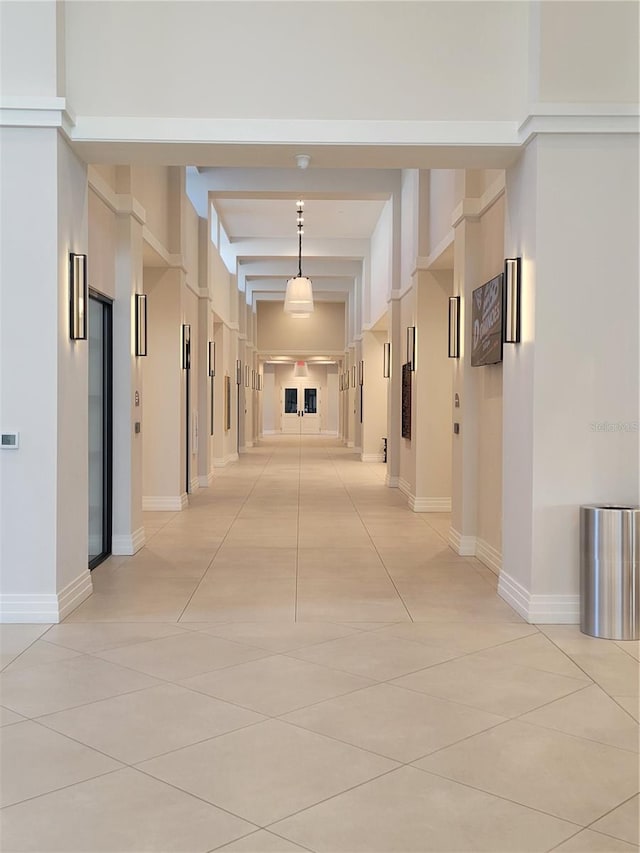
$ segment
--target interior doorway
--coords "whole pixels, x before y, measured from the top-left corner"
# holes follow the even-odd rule
[[[112,526],[112,392],[113,388],[112,369],[112,301],[91,291],[89,301],[89,326],[88,330],[89,346],[88,389],[88,489],[89,493],[88,522],[88,566],[91,570],[111,554]]]

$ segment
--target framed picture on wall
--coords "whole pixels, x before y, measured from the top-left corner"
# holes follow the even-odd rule
[[[225,432],[231,430],[231,379],[229,375],[225,375],[224,413]]]
[[[410,363],[405,363],[402,368],[402,437],[411,440],[411,407],[412,385],[412,369]]]

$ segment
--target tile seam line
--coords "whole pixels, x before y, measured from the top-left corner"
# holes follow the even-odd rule
[[[568,657],[585,675],[591,682],[597,686],[632,720],[638,725],[638,722],[629,711],[620,704],[615,696],[611,694],[581,666],[569,653],[564,651],[553,639],[546,634],[542,628],[539,628],[540,632],[560,651]]]
[[[266,469],[274,453],[270,453],[263,465],[251,488],[244,498],[237,511],[229,527],[214,553],[202,576],[184,606],[176,620],[176,624],[179,624],[185,613],[202,584],[206,576],[218,553],[222,547],[239,516],[244,507],[256,488]]]
[[[354,511],[367,534],[368,538],[390,581],[409,618],[410,623],[414,622],[412,615],[404,599],[400,593],[396,584],[379,552],[377,547],[356,505],[354,500],[337,467],[335,460],[328,450],[327,454],[332,465],[336,476],[349,499],[352,505]]]

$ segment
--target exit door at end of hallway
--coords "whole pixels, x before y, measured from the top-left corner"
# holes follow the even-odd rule
[[[320,432],[319,389],[315,386],[287,387],[282,389],[282,399],[283,403],[282,414],[282,432],[292,434],[311,434]]]

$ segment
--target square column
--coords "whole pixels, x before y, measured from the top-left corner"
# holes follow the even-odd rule
[[[530,622],[579,622],[579,506],[592,503],[640,504],[640,444],[638,190],[638,135],[537,136],[506,175],[506,255],[522,257],[522,343],[505,346],[504,365],[503,565],[498,592]]]
[[[19,449],[0,451],[0,587],[0,620],[10,622],[59,622],[93,591],[88,562],[88,340],[70,340],[69,319],[69,253],[88,253],[88,193],[86,168],[54,128],[9,128],[0,130],[2,152],[0,182],[2,186],[0,250],[0,412],[2,432],[19,432]]]

